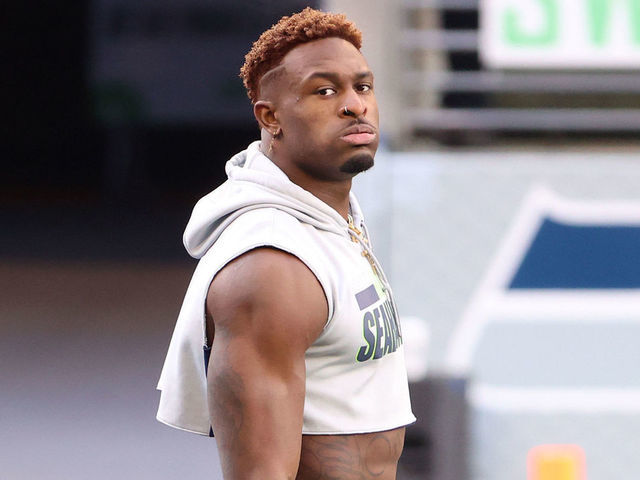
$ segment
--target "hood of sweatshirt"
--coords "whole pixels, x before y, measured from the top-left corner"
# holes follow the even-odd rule
[[[195,206],[183,236],[184,247],[193,258],[201,258],[219,237],[226,227],[239,216],[248,211],[259,208],[276,208],[284,211],[301,221],[320,229],[346,236],[350,235],[347,221],[335,210],[317,197],[290,181],[286,174],[259,150],[260,141],[251,143],[248,148],[232,157],[226,164],[225,168],[228,180],[219,187],[200,199]],[[356,226],[362,226],[363,216],[355,196],[350,193],[350,212]]]

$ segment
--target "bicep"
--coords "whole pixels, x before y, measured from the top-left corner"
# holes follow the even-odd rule
[[[207,301],[207,310],[216,325],[208,376],[209,403],[211,419],[221,453],[225,474],[230,478],[275,478],[286,472],[295,474],[299,459],[304,399],[305,372],[304,355],[307,348],[320,333],[325,323],[328,309],[323,292],[316,278],[300,260],[286,253],[271,249],[258,249],[241,256],[222,270],[212,282]]]

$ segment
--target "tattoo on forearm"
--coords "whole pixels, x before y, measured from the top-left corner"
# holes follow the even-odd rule
[[[242,377],[227,364],[223,370],[215,369],[209,373],[214,375],[213,386],[209,386],[212,403],[210,407],[212,419],[215,419],[214,432],[220,448],[224,451],[241,453],[243,447],[241,439],[241,432],[244,422],[244,416],[242,408],[242,399],[245,391],[245,387]],[[225,460],[231,460],[225,456],[221,458],[223,465],[223,470],[229,471],[233,463]]]
[[[241,428],[244,420],[241,406],[242,404],[241,399],[245,388],[241,377],[232,370],[228,369],[217,374],[215,379],[214,410],[215,416],[221,419],[219,428],[222,428],[221,436],[227,436],[234,444],[238,432]]]

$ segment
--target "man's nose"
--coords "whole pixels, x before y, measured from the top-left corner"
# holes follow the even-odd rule
[[[339,114],[342,116],[349,116],[358,117],[364,115],[367,111],[367,107],[365,99],[354,90],[350,90],[349,94],[345,97],[345,103],[340,108]]]

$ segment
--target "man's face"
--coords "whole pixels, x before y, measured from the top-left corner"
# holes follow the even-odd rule
[[[338,181],[352,178],[356,174],[371,167],[378,144],[378,110],[373,88],[373,76],[363,56],[351,43],[339,38],[327,38],[300,45],[288,52],[281,64],[284,71],[275,83],[279,89],[275,96],[275,116],[282,130],[282,135],[278,141],[277,158],[286,162],[286,167],[298,169],[305,174],[321,181]]]

